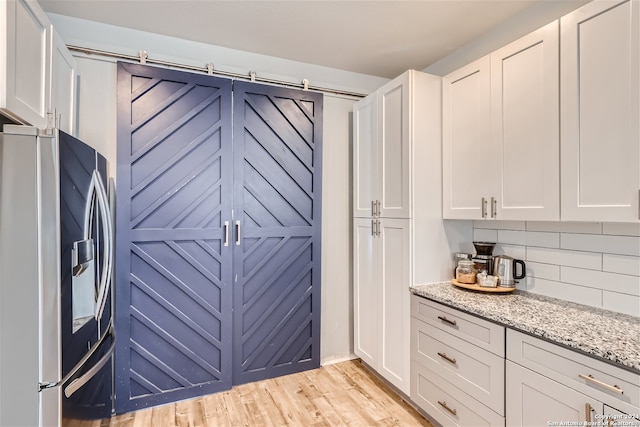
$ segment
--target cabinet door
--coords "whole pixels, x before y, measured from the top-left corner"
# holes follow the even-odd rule
[[[378,131],[378,200],[380,201],[379,216],[387,218],[410,218],[410,196],[411,156],[410,149],[411,145],[410,124],[410,84],[411,74],[407,72],[383,86],[377,91],[378,117],[377,127]]]
[[[512,220],[559,220],[560,186],[559,171],[559,58],[558,21],[554,22],[491,54],[492,141],[496,146],[497,157],[491,164],[497,164],[497,187],[491,192],[497,219]],[[475,171],[482,170],[476,166]]]
[[[375,93],[354,104],[353,111],[353,217],[372,217],[375,209],[373,205],[376,199],[377,175],[377,99]]]
[[[22,122],[39,127],[46,127],[49,102],[50,44],[50,23],[46,15],[35,1],[23,0],[5,1],[2,7],[6,7],[6,83],[4,96],[1,107],[8,110],[8,114]]]
[[[58,121],[58,128],[69,134],[75,134],[76,67],[76,63],[74,58],[66,47],[65,43],[55,29],[51,25],[51,58],[50,89],[51,90],[49,110],[56,113]]]
[[[562,220],[638,222],[639,211],[640,166],[639,97],[639,4],[628,0],[620,2],[592,2],[561,19],[561,143],[562,197],[561,204]]]
[[[375,245],[380,240],[374,236],[376,228],[372,219],[355,218],[353,226],[353,268],[354,280],[353,284],[354,292],[354,353],[370,366],[375,368],[379,355],[378,351],[380,323],[380,265],[378,261],[378,254]]]
[[[380,332],[381,345],[380,350],[379,373],[400,390],[408,395],[410,391],[410,293],[409,289],[410,281],[410,220],[386,219],[379,220],[377,242],[380,252],[380,261],[381,297],[380,308],[376,315],[381,316],[382,328]]]
[[[494,166],[496,162],[490,142],[490,60],[488,55],[444,77],[443,78],[443,215],[445,219],[482,219],[487,217],[487,209],[483,201],[488,201],[490,189],[494,187],[495,177]]]
[[[548,423],[561,422],[573,422],[596,421],[596,414],[601,413],[603,407],[602,403],[572,389],[507,360],[506,365],[506,426],[538,426],[555,425]]]

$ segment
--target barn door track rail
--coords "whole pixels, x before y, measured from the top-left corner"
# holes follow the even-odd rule
[[[124,61],[135,62],[143,64],[155,65],[207,74],[268,84],[291,88],[301,89],[335,95],[359,99],[364,98],[367,94],[337,89],[311,85],[308,79],[303,79],[298,83],[258,76],[254,70],[246,74],[238,73],[215,69],[214,64],[209,63],[202,67],[150,58],[147,52],[142,49],[137,56],[71,45],[66,45],[70,51],[82,53],[88,55],[95,55],[112,58]]]

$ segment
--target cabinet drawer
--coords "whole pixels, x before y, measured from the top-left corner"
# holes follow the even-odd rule
[[[500,415],[504,415],[504,358],[477,347],[440,329],[414,318],[411,325],[412,359],[431,370],[437,372],[444,379],[487,406]]]
[[[444,426],[472,426],[476,427],[485,426],[505,426],[504,418],[446,381],[434,372],[413,361],[412,362],[411,400],[438,422]]]
[[[504,358],[505,350],[505,328],[501,326],[462,312],[457,310],[412,294],[412,305],[411,310],[412,316],[466,341],[481,348],[499,356]]]
[[[625,370],[582,354],[524,334],[510,329],[507,332],[507,359],[529,368],[585,394],[593,397],[611,406],[630,413],[638,413],[640,408],[640,375]]]

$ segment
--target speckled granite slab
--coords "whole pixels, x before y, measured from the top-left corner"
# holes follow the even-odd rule
[[[506,294],[489,294],[457,288],[449,282],[418,285],[411,288],[412,293],[503,325],[577,350],[620,366],[636,373],[640,374],[640,318],[547,297],[519,290]]]

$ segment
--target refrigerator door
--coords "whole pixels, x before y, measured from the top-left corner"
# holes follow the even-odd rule
[[[43,135],[35,128],[23,126],[5,126],[5,132],[0,135],[0,337],[0,425],[59,425],[60,420],[57,396],[60,392],[59,386],[47,390],[45,401],[39,388],[54,385],[60,380],[59,306],[58,244],[57,155],[56,140],[50,136]]]
[[[115,337],[111,328],[111,302],[109,290],[112,254],[111,235],[111,216],[103,183],[106,178],[106,160],[92,148],[72,136],[59,131],[60,155],[61,232],[62,322],[63,387],[62,404],[62,424],[78,419],[106,418],[112,414],[112,350]]]
[[[39,393],[40,397],[40,419],[41,421],[40,426],[44,426],[59,427],[61,424],[61,415],[60,411],[61,403],[60,387],[56,385],[56,387],[44,389]]]

